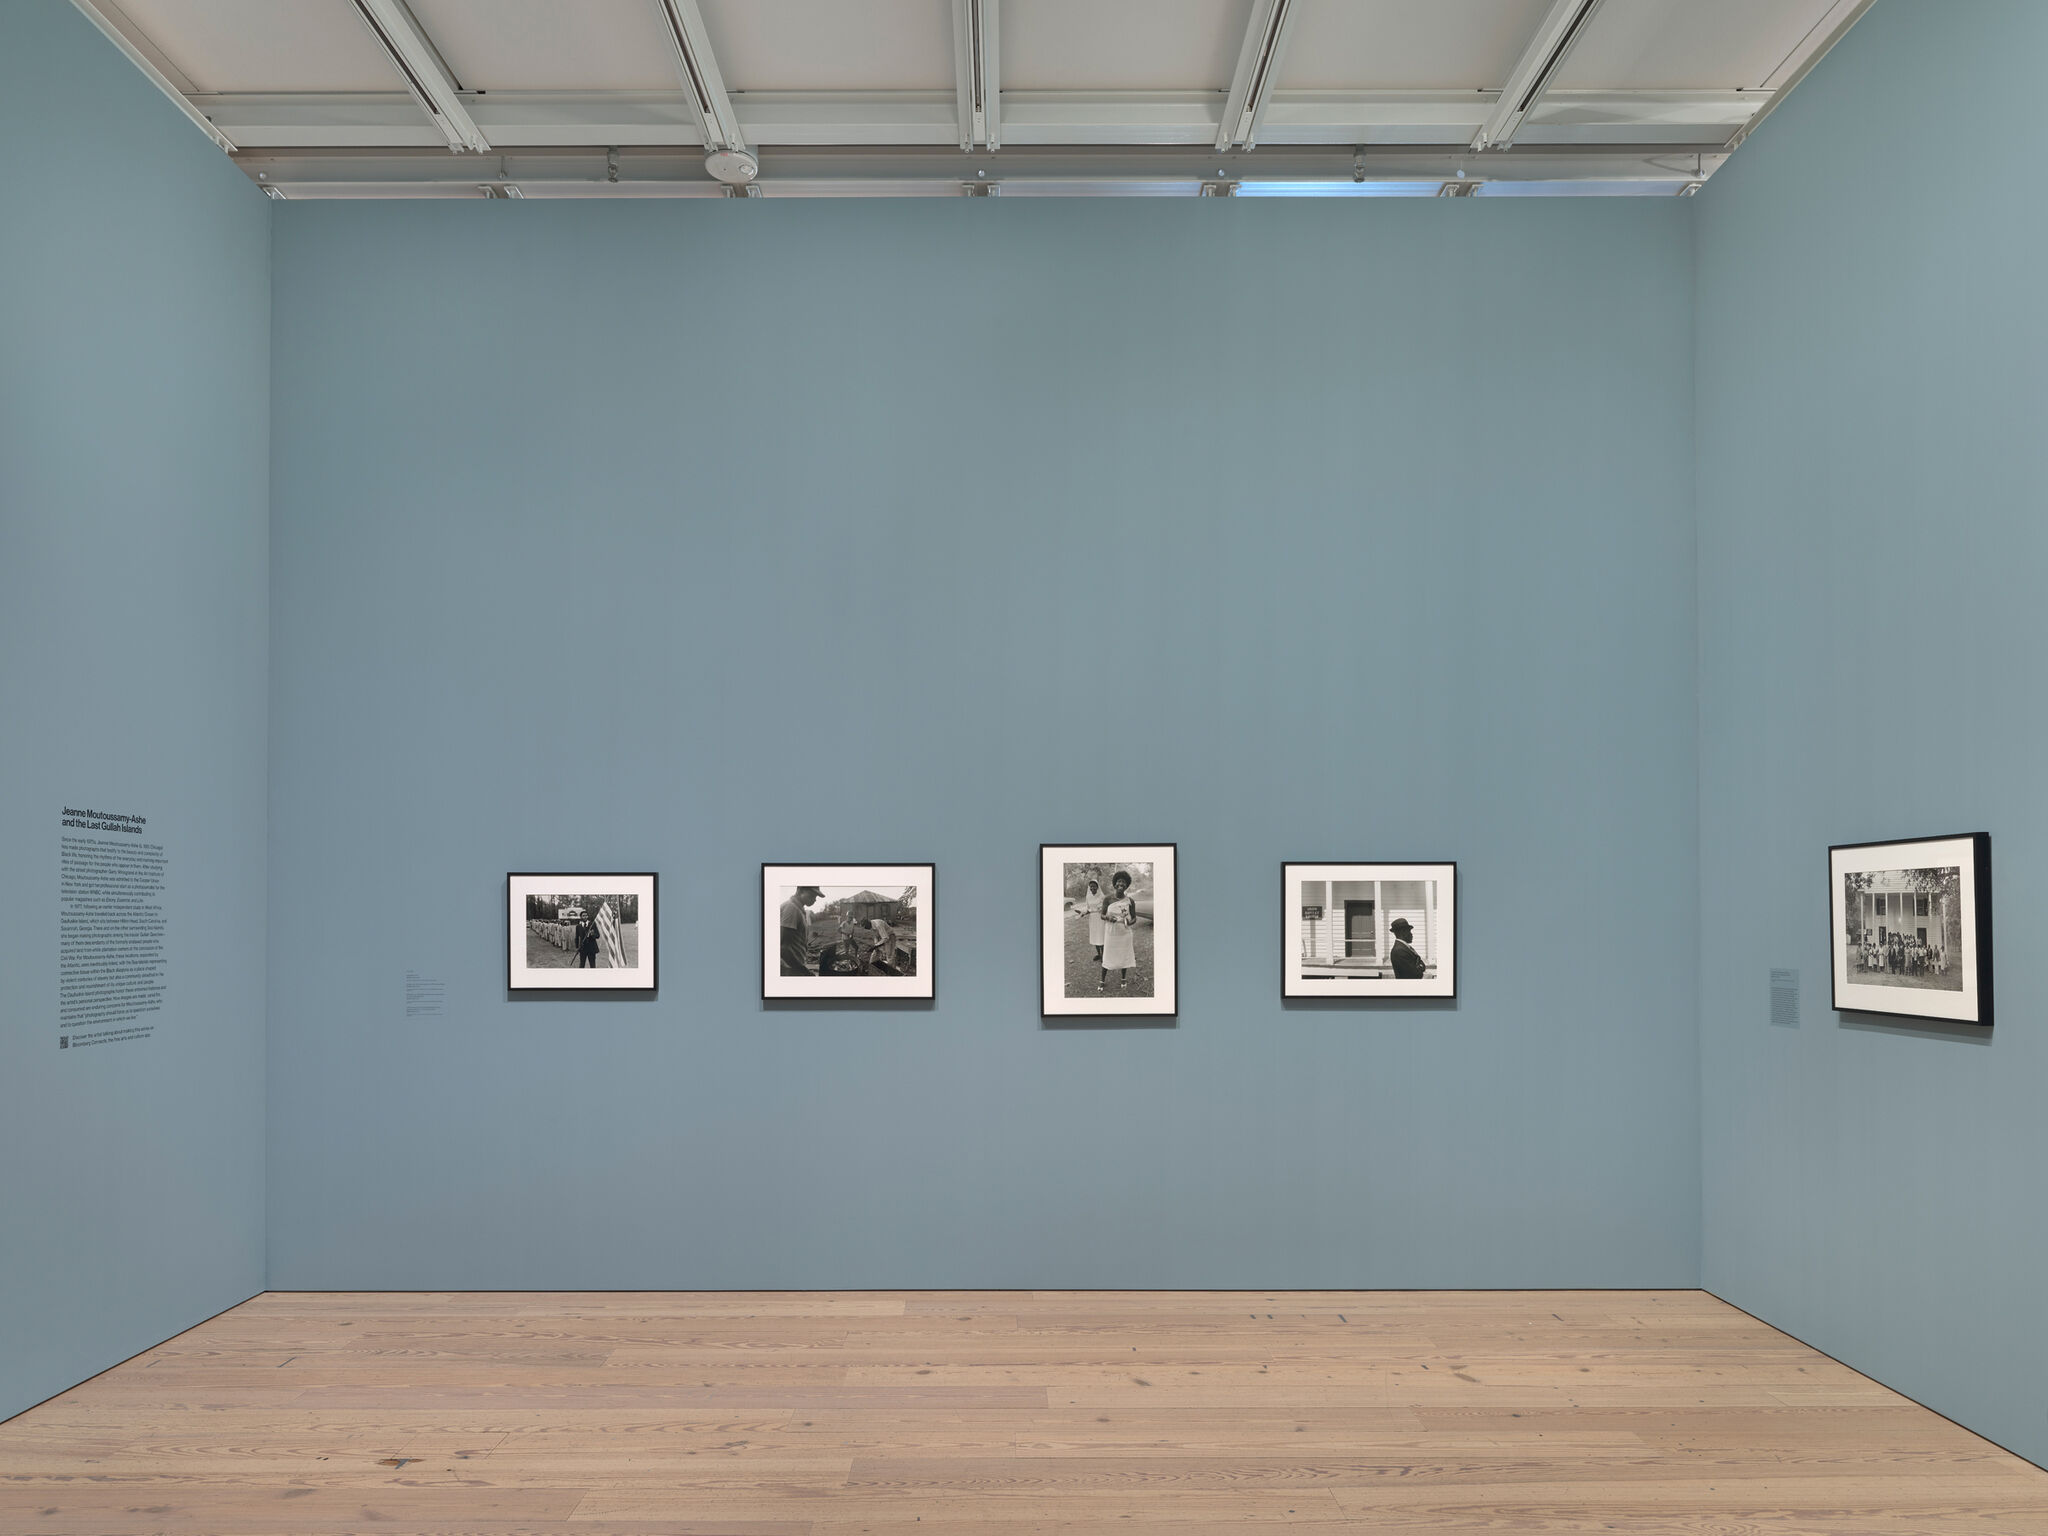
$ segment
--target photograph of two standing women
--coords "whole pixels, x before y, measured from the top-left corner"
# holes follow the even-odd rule
[[[1100,996],[1147,998],[1154,996],[1154,882],[1151,862],[1121,864],[1065,863],[1063,886],[1068,915],[1064,945],[1064,993],[1070,999]]]

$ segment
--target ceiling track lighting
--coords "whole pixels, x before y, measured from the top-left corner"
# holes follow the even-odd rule
[[[1298,7],[1290,0],[1255,0],[1231,86],[1227,95],[1215,143],[1217,151],[1254,148],[1258,126],[1270,99]]]
[[[1752,88],[1679,88],[1624,68],[1618,80],[1575,50],[1582,45],[1612,57],[1604,0],[1515,0],[1525,15],[1510,54],[1459,89],[1377,89],[1292,80],[1291,26],[1315,15],[1307,0],[1242,0],[1230,16],[1241,51],[1205,88],[1147,89],[1002,89],[1002,0],[946,0],[929,20],[954,27],[957,115],[949,134],[942,92],[845,88],[793,89],[815,81],[766,78],[745,95],[727,92],[700,0],[621,0],[641,27],[659,26],[673,83],[653,101],[637,90],[537,77],[538,89],[489,94],[456,78],[429,31],[443,14],[415,0],[347,0],[392,74],[356,82],[366,90],[201,90],[125,12],[129,0],[69,0],[194,124],[254,179],[259,165],[295,200],[380,192],[471,197],[494,176],[473,156],[514,146],[553,190],[584,181],[618,194],[622,134],[634,153],[633,195],[693,196],[759,179],[763,162],[751,139],[771,144],[778,194],[896,196],[916,187],[950,194],[985,165],[1015,194],[1052,186],[1130,196],[1235,179],[1252,192],[1382,191],[1429,195],[1462,170],[1510,191],[1509,183],[1641,183],[1637,190],[1690,196],[1875,1],[1802,0],[1827,14]],[[529,40],[559,55],[574,39],[566,32]],[[318,49],[317,33],[279,38],[280,43]],[[422,151],[439,136],[461,156]],[[564,4],[548,30],[574,27]]]
[[[1550,85],[1571,50],[1582,37],[1603,0],[1556,0],[1508,77],[1495,106],[1470,143],[1476,151],[1507,148]]]
[[[999,0],[952,0],[956,80],[956,94],[960,146],[963,151],[1001,147],[1000,76],[1000,23]]]
[[[490,144],[460,99],[460,88],[448,66],[403,0],[353,0],[356,11],[405,81],[409,91],[445,137],[452,152],[488,152]]]
[[[748,186],[759,174],[759,160],[747,144],[727,92],[696,0],[654,0],[675,53],[680,84],[700,127],[705,151],[704,168],[714,179],[729,186]]]

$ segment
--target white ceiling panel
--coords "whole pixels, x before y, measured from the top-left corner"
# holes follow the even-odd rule
[[[404,83],[348,0],[118,0],[118,9],[201,91],[386,91],[404,89]]]
[[[787,90],[952,90],[954,82],[951,0],[713,0],[699,0],[706,28],[727,86],[734,91]]]
[[[661,90],[678,88],[674,53],[651,0],[409,0],[410,8],[466,90]]]
[[[1606,0],[1583,38],[1566,59],[1553,85],[1558,89],[1607,88],[1621,83],[1632,89],[1706,88],[1761,89],[1777,74],[1781,65],[1821,40],[1812,33],[1829,13],[1840,8],[1837,0]]]
[[[1542,19],[1550,0],[1370,0],[1303,0],[1277,82],[1281,89],[1499,89]]]
[[[1002,0],[1001,81],[1004,90],[1085,90],[1228,89],[1250,15],[1251,0]]]
[[[416,155],[452,136],[410,94],[350,0],[76,0],[217,143],[238,149],[250,174],[308,189],[446,184],[450,195],[474,195],[476,172]],[[1525,154],[1487,160],[1488,182],[1703,182],[1774,98],[1871,0],[1607,0],[1514,142]],[[760,184],[769,194],[801,184],[885,189],[913,182],[958,189],[962,162],[931,151],[957,146],[952,0],[697,0],[731,100],[714,104],[763,151]],[[1550,14],[1553,0],[1295,0],[1290,45],[1272,82],[1254,155],[1272,185],[1432,183],[1461,170],[1499,92]],[[1221,174],[1207,155],[1256,0],[1000,0],[1004,144],[987,170],[1022,189],[1090,181],[1127,188]],[[535,182],[708,194],[698,123],[682,94],[658,0],[409,0],[466,97],[442,103],[447,122],[468,113],[509,179],[507,156],[527,155]],[[1690,158],[1675,172],[1671,146]]]

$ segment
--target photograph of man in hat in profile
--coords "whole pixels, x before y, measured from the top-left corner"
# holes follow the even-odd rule
[[[796,888],[792,895],[780,905],[780,974],[784,976],[809,976],[814,974],[811,946],[812,919],[807,909],[821,897],[821,888],[805,884]]]
[[[1426,976],[1426,966],[1422,956],[1412,947],[1413,927],[1406,917],[1396,917],[1388,926],[1395,939],[1389,949],[1389,958],[1394,978],[1406,980],[1420,980]]]
[[[1283,997],[1456,997],[1457,865],[1449,860],[1424,863],[1360,862],[1334,863],[1286,862],[1282,867]]]

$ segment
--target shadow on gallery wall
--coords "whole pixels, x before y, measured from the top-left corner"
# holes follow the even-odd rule
[[[1395,1014],[1457,1012],[1460,1000],[1453,998],[1379,998],[1346,996],[1321,998],[1282,998],[1282,1008],[1288,1012]]]
[[[771,1013],[860,1012],[932,1013],[935,1009],[935,998],[914,999],[895,997],[871,998],[770,998],[761,1000],[761,1011]]]
[[[1151,1015],[1105,1015],[1101,1016],[1041,1016],[1041,1029],[1048,1031],[1082,1031],[1171,1030],[1177,1028],[1177,1018],[1173,1016]]]
[[[515,989],[508,987],[504,990],[505,1001],[517,1003],[569,1002],[584,1003],[600,1003],[609,1005],[650,1004],[658,1001],[658,993],[641,990],[545,989],[527,988]]]
[[[1838,1027],[1845,1029],[1881,1034],[1946,1040],[1983,1046],[1993,1044],[1992,1026],[1933,1019],[1910,1019],[1837,1010]]]

